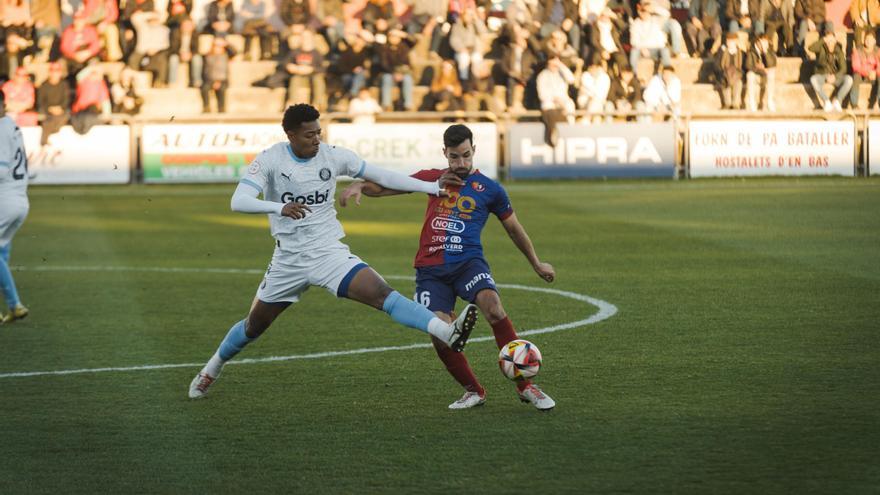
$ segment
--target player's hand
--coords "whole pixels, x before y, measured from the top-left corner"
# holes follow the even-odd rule
[[[291,202],[286,204],[282,209],[281,214],[283,216],[289,217],[293,219],[301,219],[305,217],[307,212],[311,213],[312,210],[306,205],[302,203],[296,202]]]
[[[341,207],[346,207],[348,202],[350,198],[354,198],[355,205],[359,206],[362,194],[363,183],[358,182],[352,184],[342,191],[339,198],[339,202]]]
[[[457,175],[451,171],[447,171],[439,178],[438,182],[441,189],[447,189],[450,187],[462,187],[466,182]]]
[[[555,277],[555,270],[551,264],[542,262],[538,262],[534,267],[534,269],[539,276],[547,282],[550,283],[554,281]]]

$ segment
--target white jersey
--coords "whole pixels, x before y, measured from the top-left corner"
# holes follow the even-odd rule
[[[16,198],[22,198],[26,201],[28,184],[27,159],[21,131],[13,119],[5,115],[0,121],[0,200],[6,200]]]
[[[294,219],[274,214],[269,215],[272,236],[280,242],[281,247],[295,246],[297,251],[331,244],[345,235],[340,222],[336,219],[335,200],[336,181],[338,176],[360,177],[366,164],[358,155],[347,149],[321,143],[317,154],[309,159],[302,159],[294,155],[289,143],[283,142],[274,145],[260,153],[251,163],[240,183],[256,188],[262,193],[264,200],[281,203],[300,202],[312,209],[304,218]]]

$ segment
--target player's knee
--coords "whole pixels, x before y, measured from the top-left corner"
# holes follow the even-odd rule
[[[499,322],[507,317],[506,313],[501,305],[502,304],[494,304],[486,308],[484,312],[484,316],[490,325]]]

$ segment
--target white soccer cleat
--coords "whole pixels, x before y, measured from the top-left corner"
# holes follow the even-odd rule
[[[212,383],[216,381],[217,377],[213,377],[201,371],[192,381],[189,388],[189,398],[194,399],[202,398],[207,392]]]
[[[471,408],[485,404],[485,396],[481,396],[480,393],[468,391],[459,399],[448,406],[448,409],[455,410]]]
[[[554,400],[547,395],[536,385],[531,384],[519,393],[520,400],[525,403],[530,403],[539,410],[546,411],[554,408],[556,404]]]
[[[451,334],[447,343],[452,350],[456,352],[461,352],[464,348],[477,320],[478,314],[478,309],[476,305],[472,304],[468,304],[459,316],[452,324],[453,328]]]

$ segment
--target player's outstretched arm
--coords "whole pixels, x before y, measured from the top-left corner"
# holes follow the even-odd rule
[[[519,222],[515,213],[502,220],[502,224],[510,238],[517,247],[525,256],[537,274],[548,283],[554,281],[555,277],[555,271],[551,264],[540,261],[536,253],[530,238],[524,228]]]
[[[404,194],[408,192],[385,188],[373,182],[367,181],[362,182],[354,182],[341,192],[339,199],[340,205],[345,208],[349,201],[353,200],[355,204],[359,206],[362,194],[369,197],[378,197]]]
[[[445,192],[440,186],[439,182],[426,182],[403,174],[367,164],[365,164],[360,177],[368,181],[373,182],[385,188],[401,192],[421,192],[437,196],[446,196]]]

